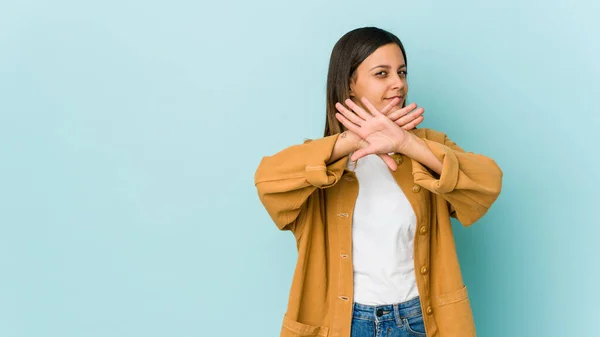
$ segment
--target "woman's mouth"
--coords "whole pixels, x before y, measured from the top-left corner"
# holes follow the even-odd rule
[[[402,101],[404,98],[404,96],[391,96],[393,97],[388,97],[384,99],[389,102],[397,98],[399,99],[398,102],[398,104],[402,103]]]
[[[403,96],[395,96],[387,98],[384,99],[390,101],[394,99],[399,98],[399,101],[402,102],[403,98]]]

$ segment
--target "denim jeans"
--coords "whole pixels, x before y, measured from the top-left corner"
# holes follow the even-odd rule
[[[353,304],[353,314],[351,332],[351,337],[426,337],[421,306],[420,305],[419,296],[402,303],[386,305],[367,305],[356,303]]]

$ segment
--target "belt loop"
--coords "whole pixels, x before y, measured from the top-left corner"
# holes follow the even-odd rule
[[[393,304],[394,315],[396,323],[397,326],[400,327],[403,325],[402,320],[402,319],[400,316],[400,309],[397,303]]]

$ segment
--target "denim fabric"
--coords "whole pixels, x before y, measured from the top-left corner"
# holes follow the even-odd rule
[[[351,332],[351,337],[426,337],[425,330],[419,296],[408,301],[396,304],[374,306],[355,303],[353,305],[353,314]]]

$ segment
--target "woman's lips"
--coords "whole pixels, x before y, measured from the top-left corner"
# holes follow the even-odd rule
[[[399,98],[401,103],[403,99],[403,96],[393,96],[395,97],[386,98],[384,99],[390,101],[396,98]]]

